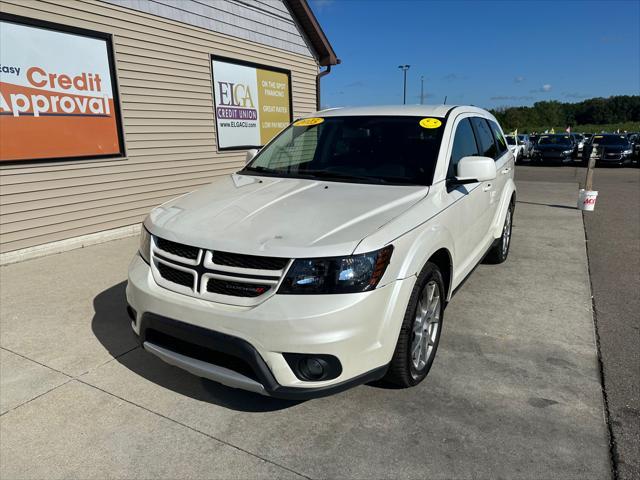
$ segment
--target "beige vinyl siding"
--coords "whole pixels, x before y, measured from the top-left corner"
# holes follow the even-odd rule
[[[243,164],[245,152],[217,152],[210,66],[210,54],[240,59],[291,70],[294,117],[302,116],[316,110],[315,82],[318,66],[310,53],[303,55],[259,44],[96,0],[1,0],[0,8],[3,12],[112,34],[127,157],[118,159],[70,160],[0,165],[0,251],[5,252],[133,224],[141,221],[151,208],[165,201],[204,185],[217,176],[237,171]]]

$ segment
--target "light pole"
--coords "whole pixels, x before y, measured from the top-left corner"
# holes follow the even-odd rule
[[[407,71],[410,67],[410,65],[399,65],[401,66],[397,67],[403,71],[403,104],[406,104],[406,79]]]
[[[420,100],[420,104],[422,105],[424,101],[424,76],[421,76],[421,89]]]

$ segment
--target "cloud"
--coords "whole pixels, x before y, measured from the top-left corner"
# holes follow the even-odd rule
[[[551,91],[552,89],[552,85],[550,84],[543,84],[541,88],[537,89],[530,90],[530,93],[547,93]]]
[[[525,81],[525,77],[523,76],[516,76],[514,79],[514,83],[521,83]]]
[[[526,96],[496,96],[490,97],[490,100],[532,100],[536,98],[534,96],[530,96],[524,95]]]
[[[575,92],[562,92],[564,96],[564,97],[569,98],[579,99],[583,99],[591,97],[591,95],[587,94],[583,94]]]
[[[316,11],[323,11],[325,8],[330,7],[335,3],[335,0],[312,0],[312,5]]]
[[[622,43],[625,41],[625,37],[621,35],[614,35],[610,36],[601,36],[599,39],[600,42],[604,44],[611,44]]]
[[[443,80],[450,82],[457,80],[466,80],[468,77],[465,75],[459,75],[455,73],[450,73],[442,77]]]
[[[365,86],[365,83],[362,81],[356,81],[345,85],[345,88],[360,88]]]

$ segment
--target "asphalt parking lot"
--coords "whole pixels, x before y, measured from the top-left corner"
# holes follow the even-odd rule
[[[640,168],[597,168],[594,175],[594,187],[599,193],[595,211],[584,215],[593,295],[599,338],[603,374],[612,438],[612,456],[614,467],[621,479],[640,479],[640,314],[640,216]],[[518,166],[517,179],[529,181],[583,183],[586,173],[584,168],[566,167],[538,167]]]
[[[369,384],[331,397],[299,403],[275,400],[231,389],[192,376],[166,364],[138,348],[125,312],[124,293],[127,264],[136,247],[136,238],[120,240],[0,268],[1,295],[0,468],[1,478],[428,478],[610,478],[612,472],[593,317],[583,218],[575,208],[576,182],[545,182],[520,178],[511,257],[501,266],[480,265],[448,307],[438,358],[427,380],[414,389],[400,390]]]

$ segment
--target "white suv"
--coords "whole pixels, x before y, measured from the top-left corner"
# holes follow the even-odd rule
[[[240,172],[215,179],[210,185],[155,208],[144,222],[139,252],[130,263],[127,297],[132,324],[144,348],[167,362],[202,377],[233,387],[282,398],[305,398],[321,396],[381,378],[407,388],[424,380],[434,359],[442,329],[445,306],[456,289],[483,258],[498,264],[508,257],[515,198],[514,158],[493,115],[474,107],[437,106],[371,107],[326,110],[292,124],[258,153],[248,152],[249,162]]]

